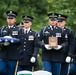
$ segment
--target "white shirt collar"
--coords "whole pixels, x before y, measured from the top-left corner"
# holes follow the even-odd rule
[[[24,28],[24,31],[25,33],[27,29],[27,33],[30,31],[30,28],[26,29],[27,28]]]
[[[50,27],[51,28],[52,28],[51,24]],[[56,27],[55,25],[54,28]]]
[[[9,29],[11,26],[11,28],[15,25],[9,26],[11,25],[8,25]]]

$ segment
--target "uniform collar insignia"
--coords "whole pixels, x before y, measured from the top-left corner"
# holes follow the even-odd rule
[[[33,32],[31,30],[28,32]]]
[[[65,28],[62,30],[67,30]]]
[[[58,29],[57,26],[56,29]]]
[[[50,26],[48,26],[48,29],[50,29]]]

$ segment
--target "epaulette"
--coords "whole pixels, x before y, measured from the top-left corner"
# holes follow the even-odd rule
[[[67,27],[66,27],[69,31],[69,33],[73,32],[73,30],[71,28]]]
[[[8,26],[2,26],[1,29],[2,30]]]
[[[3,29],[7,26],[2,26],[1,29],[1,36],[2,34]]]
[[[44,33],[47,27],[44,27],[43,29],[43,33]]]
[[[31,30],[33,31],[35,36],[39,35],[37,34],[39,33],[35,30]]]
[[[71,30],[72,30],[72,29],[66,26],[65,28]]]

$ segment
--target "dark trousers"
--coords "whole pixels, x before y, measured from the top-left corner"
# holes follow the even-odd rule
[[[60,71],[60,63],[53,62],[45,61],[44,61],[42,62],[43,66],[43,70],[48,71],[52,73],[52,75],[59,75]]]
[[[6,65],[5,60],[1,59],[0,60],[0,75],[5,75],[6,73]]]
[[[61,63],[60,74],[61,75],[67,75],[68,73],[68,64],[66,63]]]
[[[76,64],[71,64],[70,69],[70,71],[69,75],[76,75]]]
[[[16,65],[16,61],[7,60],[1,59],[0,59],[0,72],[1,74],[0,75],[2,74],[3,75],[14,75],[14,73]]]

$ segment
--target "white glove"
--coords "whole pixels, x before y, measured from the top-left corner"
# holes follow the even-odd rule
[[[45,48],[48,50],[53,49],[49,46],[51,45],[45,44]]]
[[[31,63],[35,63],[36,59],[35,57],[31,57],[30,61]]]
[[[70,63],[71,59],[71,57],[67,56],[66,58],[66,62],[69,63]]]
[[[3,43],[5,44],[3,45],[7,46],[11,43],[7,41]]]
[[[62,48],[62,46],[60,45],[56,45],[58,46],[54,48],[54,49],[58,50]]]
[[[52,75],[52,73],[50,71],[50,75]]]

